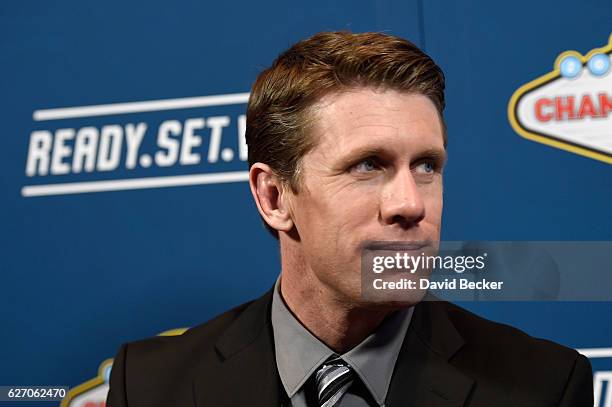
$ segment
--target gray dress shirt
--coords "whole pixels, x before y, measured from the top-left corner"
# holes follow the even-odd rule
[[[275,347],[276,362],[281,381],[289,398],[291,407],[307,407],[304,385],[322,363],[336,353],[306,329],[291,312],[280,295],[280,276],[275,286],[272,302],[271,316]],[[358,392],[353,390],[355,386],[351,386],[338,405],[344,407],[384,406],[387,393],[396,361],[404,338],[412,317],[413,307],[395,312],[385,319],[376,331],[351,350],[341,355],[342,359],[351,366],[371,396],[369,402]]]

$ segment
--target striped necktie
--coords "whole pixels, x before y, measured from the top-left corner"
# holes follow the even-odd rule
[[[319,407],[332,407],[337,405],[352,383],[354,379],[354,372],[349,365],[340,358],[336,358],[323,364],[316,372],[316,385]]]

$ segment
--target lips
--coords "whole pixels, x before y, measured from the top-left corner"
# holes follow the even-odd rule
[[[399,252],[408,251],[414,251],[433,246],[433,242],[428,240],[422,241],[366,241],[361,244],[363,250],[390,251],[395,251]]]

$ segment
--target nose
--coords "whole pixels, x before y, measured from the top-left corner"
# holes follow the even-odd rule
[[[392,178],[386,184],[381,195],[380,210],[380,214],[382,222],[387,225],[397,224],[405,229],[415,226],[425,218],[425,206],[418,186],[415,181],[412,172],[407,168],[398,171],[394,173]]]

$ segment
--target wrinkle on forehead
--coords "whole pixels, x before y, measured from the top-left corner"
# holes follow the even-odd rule
[[[370,141],[371,148],[375,148],[375,144],[386,145],[392,144],[397,148],[402,147],[397,136],[401,135],[404,142],[402,146],[408,150],[409,143],[418,149],[421,142],[431,144],[431,140],[420,140],[426,135],[440,135],[439,147],[444,148],[442,124],[440,120],[431,120],[432,115],[439,119],[438,111],[428,97],[420,94],[390,90],[380,91],[369,88],[358,88],[326,95],[314,106],[313,113],[316,117],[313,121],[312,133],[317,139],[316,146],[310,153],[319,154],[328,160],[353,148],[357,148],[364,144],[364,137],[351,137],[352,133],[367,135],[366,140]],[[405,104],[409,102],[406,97],[422,103],[412,104],[412,109],[405,109]],[[349,99],[342,97],[353,94],[354,98]],[[414,128],[419,129],[417,134],[411,134]]]

